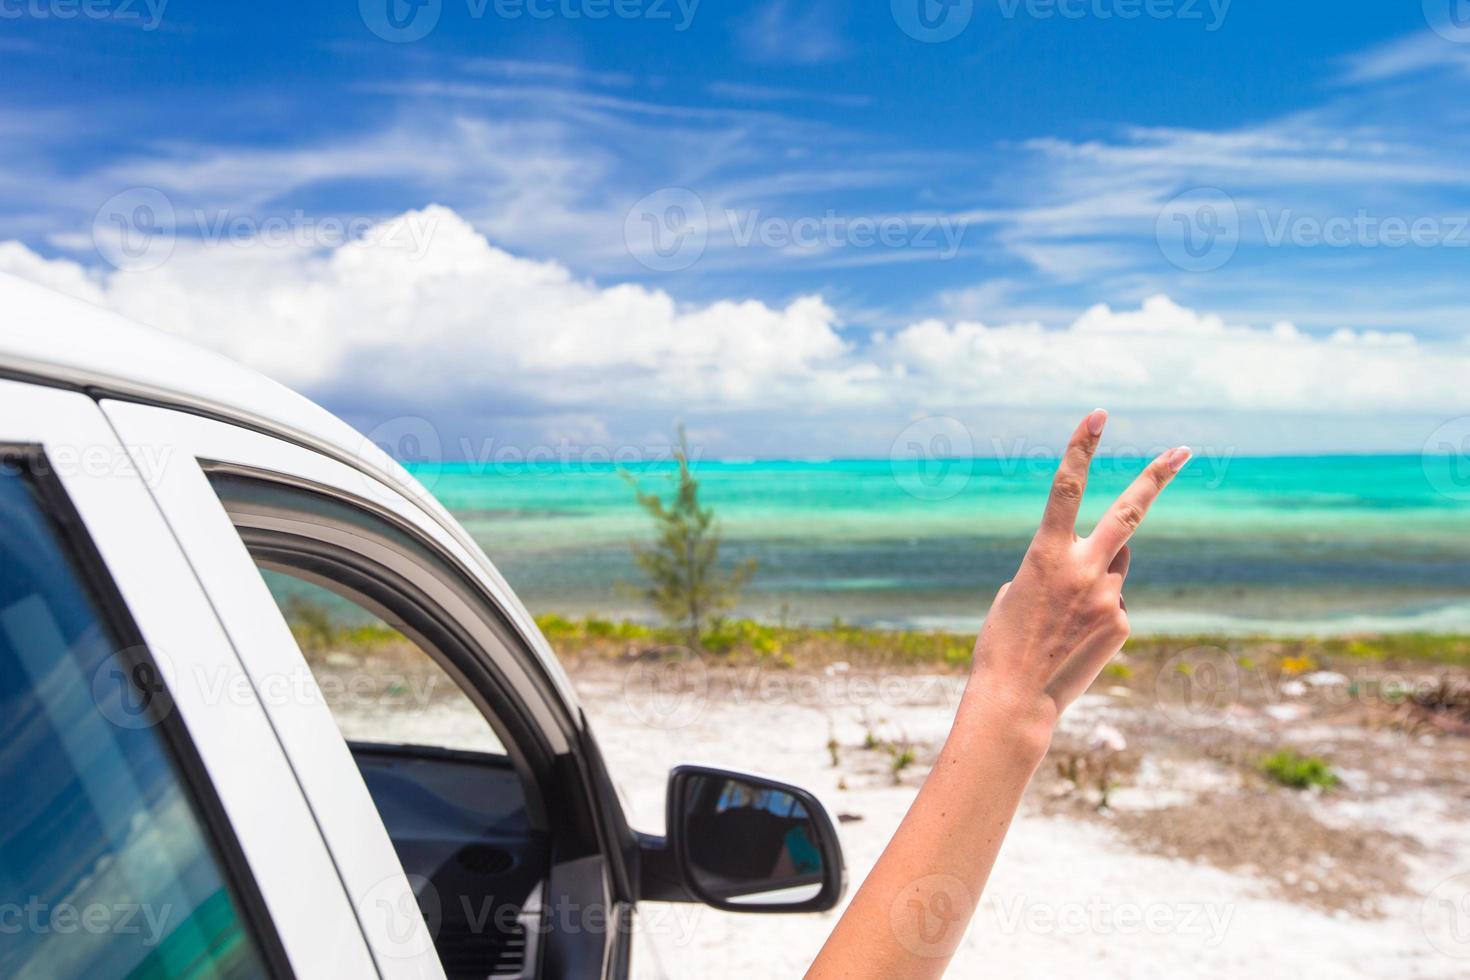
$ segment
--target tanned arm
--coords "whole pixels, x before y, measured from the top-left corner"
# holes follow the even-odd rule
[[[808,978],[920,978],[941,976],[969,924],[1026,787],[1044,757],[1059,716],[1093,681],[1130,634],[1122,590],[1129,566],[1129,541],[1153,502],[1191,456],[1187,447],[1171,450],[1159,456],[1111,506],[1089,538],[1078,538],[1075,527],[1090,465],[1106,420],[1105,411],[1091,413],[1074,432],[1053,484],[1042,522],[1013,580],[999,591],[975,645],[971,674],[949,737],[901,826],[845,912],[807,974]]]

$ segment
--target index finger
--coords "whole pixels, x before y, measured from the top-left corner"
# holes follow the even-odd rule
[[[1110,562],[1126,544],[1142,522],[1152,504],[1192,456],[1188,447],[1179,447],[1159,455],[1107,510],[1089,539],[1096,544],[1103,559]]]
[[[1107,412],[1097,408],[1076,427],[1056,473],[1041,525],[1044,532],[1054,535],[1074,535],[1077,517],[1087,481],[1090,464],[1107,418]]]

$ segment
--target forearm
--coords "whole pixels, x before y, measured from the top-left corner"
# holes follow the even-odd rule
[[[998,702],[972,680],[941,753],[899,829],[848,908],[810,970],[808,977],[936,977],[941,975],[966,930],[1025,789],[1044,756],[1056,715],[1043,704],[1023,705]]]
[[[1107,416],[1097,409],[1076,428],[1058,470],[1042,521],[1014,579],[999,591],[977,641],[971,681],[940,756],[896,834],[838,924],[808,975],[813,978],[938,977],[965,934],[1025,789],[1044,756],[1059,714],[1086,690],[1128,636],[1129,626],[1122,591],[1131,559],[1127,543],[1154,500],[1190,457],[1184,446],[1159,455],[1116,501],[1086,539],[1076,535],[1076,521],[1089,467]]]

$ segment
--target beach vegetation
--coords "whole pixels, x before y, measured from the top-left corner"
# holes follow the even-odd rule
[[[633,487],[637,501],[654,523],[655,535],[653,544],[633,544],[634,560],[646,577],[648,583],[636,592],[652,604],[683,637],[691,649],[699,649],[707,622],[735,603],[740,590],[755,572],[755,561],[747,561],[727,570],[718,565],[722,539],[713,509],[700,505],[699,484],[691,472],[686,434],[680,425],[674,456],[677,464],[673,497],[667,502],[658,494],[643,491],[634,476],[624,471],[622,475]]]
[[[738,661],[772,663],[791,661],[798,667],[819,667],[839,661],[865,667],[959,670],[969,667],[974,636],[970,633],[893,630],[862,626],[843,621],[813,626],[783,625],[727,616],[710,619],[701,636],[704,649]],[[1182,653],[1201,647],[1231,651],[1237,665],[1246,672],[1291,656],[1309,658],[1313,666],[1326,665],[1352,676],[1354,663],[1370,655],[1373,664],[1428,664],[1470,669],[1470,636],[1439,634],[1391,634],[1352,638],[1291,638],[1194,634],[1175,636],[1136,636],[1126,643],[1123,657],[1105,669],[1105,676],[1122,680],[1147,679],[1164,664],[1186,675],[1191,669],[1189,657],[1169,663]],[[682,644],[685,632],[668,625],[544,614],[536,617],[542,631],[564,656],[591,653],[622,654],[629,644],[655,646]]]
[[[1260,771],[1281,785],[1300,790],[1316,788],[1330,789],[1338,785],[1340,780],[1327,761],[1319,756],[1304,756],[1289,748],[1283,748],[1264,757],[1259,764]]]
[[[890,757],[889,768],[895,786],[902,782],[902,773],[916,763],[918,757],[912,745],[906,738],[900,741],[887,743],[884,747]]]
[[[717,617],[712,621],[710,629],[701,635],[700,644],[707,651],[719,654],[728,654],[737,649],[749,651],[762,658],[776,658],[782,651],[776,628],[748,619],[736,619]]]
[[[1125,764],[1118,752],[1095,748],[1087,751],[1060,752],[1056,761],[1056,769],[1059,776],[1066,781],[1072,794],[1081,798],[1091,793],[1096,795],[1096,810],[1105,811],[1110,808],[1111,794],[1123,784],[1122,776]]]
[[[1281,659],[1280,666],[1282,673],[1289,675],[1300,675],[1316,670],[1318,665],[1310,656],[1302,655],[1289,655]]]
[[[344,622],[325,605],[301,596],[290,596],[283,601],[283,611],[288,625],[300,649],[309,656],[335,651],[354,651],[360,653],[379,652],[387,648],[401,646],[409,642],[400,632],[380,621]]]
[[[291,596],[285,600],[284,610],[287,621],[298,644],[303,651],[313,651],[324,650],[331,646],[337,629],[325,607],[300,596]]]
[[[635,643],[653,638],[656,631],[648,625],[625,620],[617,621],[590,617],[583,619],[572,619],[556,614],[545,614],[535,617],[537,625],[548,641],[554,644],[593,643],[600,641],[610,641],[616,643]]]

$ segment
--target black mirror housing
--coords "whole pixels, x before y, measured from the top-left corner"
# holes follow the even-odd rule
[[[721,910],[751,913],[824,912],[834,907],[845,893],[846,875],[840,843],[833,822],[824,807],[811,793],[799,787],[758,776],[727,770],[688,765],[674,768],[668,784],[666,840],[643,840],[643,899],[670,901],[697,901]]]

